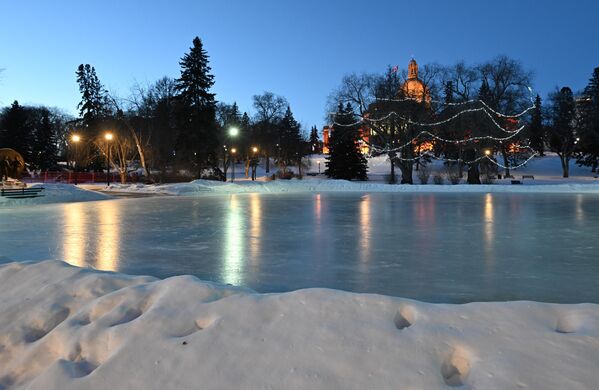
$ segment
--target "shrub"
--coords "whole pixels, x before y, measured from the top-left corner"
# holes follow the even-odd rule
[[[443,174],[439,172],[435,172],[435,173],[433,176],[433,183],[437,185],[441,185],[444,183],[444,179]]]
[[[417,171],[417,175],[419,179],[421,184],[428,184],[429,179],[431,174],[430,175],[430,170],[428,166],[424,165],[421,165]]]

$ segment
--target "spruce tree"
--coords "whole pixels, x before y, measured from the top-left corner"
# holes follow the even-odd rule
[[[542,107],[542,102],[540,97],[537,93],[534,104],[536,106],[532,112],[530,125],[529,130],[530,138],[530,144],[531,148],[542,156],[544,155],[545,135],[545,129],[543,124]]]
[[[326,168],[325,173],[329,178],[351,180],[355,179],[362,180],[367,180],[367,161],[358,148],[358,144],[359,130],[355,124],[355,117],[353,109],[349,103],[345,107],[340,103],[334,118],[335,123],[329,139],[329,154],[326,158]]]
[[[33,162],[38,169],[45,170],[56,168],[58,150],[57,149],[57,145],[56,126],[51,119],[49,110],[46,108],[41,108],[37,126],[36,125],[35,140],[32,149]]]
[[[592,172],[596,172],[599,165],[599,67],[595,68],[592,76],[584,90],[582,98],[580,101],[578,135],[580,139],[578,143],[580,149],[577,158],[577,164],[580,166],[591,166]]]
[[[82,99],[78,105],[79,115],[82,120],[84,125],[88,128],[92,128],[97,125],[99,121],[105,118],[109,113],[109,106],[107,94],[96,73],[96,69],[89,64],[80,64],[76,72],[77,80]]]
[[[563,87],[557,92],[551,95],[552,104],[551,111],[552,123],[549,132],[549,144],[550,150],[558,154],[562,165],[564,179],[569,177],[569,162],[573,155],[576,147],[575,132],[575,125],[576,105],[572,91],[569,87]]]
[[[216,110],[215,95],[209,91],[214,83],[214,76],[210,73],[209,58],[199,37],[193,39],[193,45],[180,61],[181,71],[180,78],[176,80],[175,88],[180,102],[180,109],[179,116],[181,120],[176,145],[178,156],[186,162],[194,162],[200,175],[203,169],[217,166],[217,148],[219,143],[215,115]]]
[[[310,141],[311,152],[315,154],[319,154],[322,153],[322,147],[320,139],[319,140],[318,130],[316,126],[313,126],[311,129],[309,143]]]
[[[300,125],[295,119],[289,105],[281,121],[280,126],[280,138],[279,142],[280,152],[280,158],[285,165],[290,165],[298,161],[303,155],[303,140],[300,133]]]
[[[29,161],[31,157],[31,146],[34,136],[30,121],[28,119],[28,114],[26,108],[22,106],[15,100],[10,107],[4,110],[0,123],[0,148],[12,148],[23,156],[26,161]]]

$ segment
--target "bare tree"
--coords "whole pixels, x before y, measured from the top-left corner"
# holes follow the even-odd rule
[[[329,119],[330,113],[334,113],[337,109],[339,102],[345,106],[348,102],[356,109],[358,114],[362,116],[367,113],[369,107],[375,100],[375,89],[381,75],[370,73],[365,73],[359,74],[353,73],[344,76],[339,87],[329,95],[327,105],[327,120]]]
[[[255,128],[258,134],[256,134],[260,142],[260,148],[266,159],[266,173],[270,173],[270,157],[273,150],[273,139],[278,139],[277,129],[278,123],[284,115],[285,111],[289,104],[285,98],[267,91],[262,94],[253,96],[253,106],[256,111],[255,118]]]

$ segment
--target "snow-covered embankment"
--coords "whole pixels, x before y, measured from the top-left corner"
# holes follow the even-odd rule
[[[259,388],[312,389],[439,389],[449,386],[484,389],[593,389],[599,382],[599,306],[594,304],[560,305],[529,302],[477,303],[462,305],[429,304],[387,296],[356,294],[324,289],[302,290],[290,293],[261,295],[239,288],[217,285],[186,276],[161,280],[84,270],[53,261],[27,265],[16,263],[0,266],[0,388],[59,389],[80,388],[207,389]]]

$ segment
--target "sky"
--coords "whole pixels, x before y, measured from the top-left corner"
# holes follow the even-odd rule
[[[60,108],[75,115],[80,97],[75,76],[76,67],[84,62],[94,66],[102,83],[113,93],[126,98],[135,83],[149,84],[164,76],[179,77],[179,60],[189,49],[195,36],[202,38],[216,80],[213,89],[218,101],[238,103],[242,111],[252,112],[252,96],[268,90],[286,97],[298,121],[306,128],[324,125],[327,96],[339,85],[343,75],[354,72],[384,72],[388,64],[405,69],[412,55],[421,64],[433,61],[448,66],[460,60],[475,64],[503,54],[518,60],[535,74],[533,88],[544,97],[558,86],[569,86],[576,91],[585,86],[594,68],[599,66],[599,0],[556,1],[508,0],[502,1],[411,1],[389,0],[354,1],[320,0],[256,0],[184,1],[112,0],[94,1],[0,0],[0,89],[0,107],[18,100],[21,104],[44,105]]]

